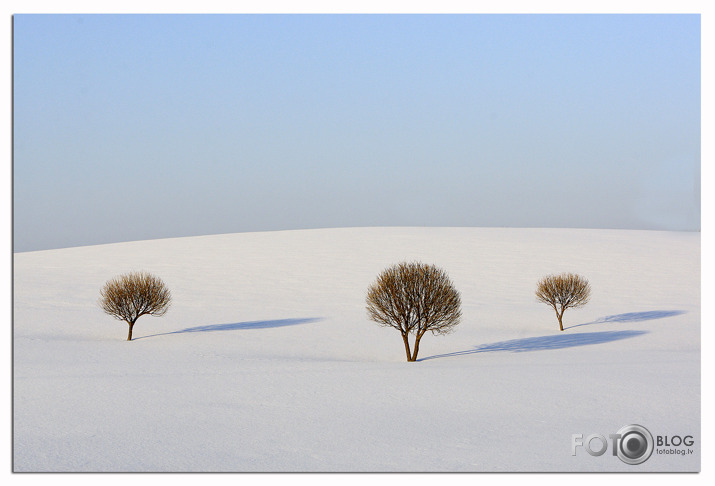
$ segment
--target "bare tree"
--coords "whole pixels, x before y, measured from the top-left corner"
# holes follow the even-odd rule
[[[590,285],[586,279],[579,275],[570,273],[565,273],[558,275],[549,275],[538,282],[536,292],[537,301],[550,305],[554,310],[558,320],[561,332],[563,329],[562,318],[566,309],[580,307],[588,303],[590,298],[591,290]]]
[[[171,294],[161,279],[147,272],[132,272],[115,278],[107,282],[100,292],[99,304],[103,311],[114,318],[127,322],[129,326],[128,341],[132,340],[132,333],[133,327],[138,318],[144,315],[163,316],[167,311],[171,302]]]
[[[455,289],[446,272],[432,265],[428,265],[417,262],[409,263],[403,262],[384,270],[367,290],[367,309],[369,318],[382,326],[393,327],[401,333],[408,362],[416,361],[419,350],[420,340],[427,331],[437,334],[448,334],[461,320],[461,300],[459,292]],[[414,350],[410,351],[409,334],[414,334]]]

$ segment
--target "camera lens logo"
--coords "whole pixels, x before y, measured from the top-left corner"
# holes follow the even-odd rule
[[[645,462],[652,454],[654,447],[653,437],[647,429],[639,425],[628,425],[620,429],[616,435],[617,439],[616,449],[618,457],[625,463],[635,465]]]

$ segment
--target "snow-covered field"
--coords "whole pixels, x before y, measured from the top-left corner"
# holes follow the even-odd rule
[[[605,230],[472,228],[356,228],[235,234],[147,241],[14,254],[13,454],[15,471],[696,471],[700,469],[700,233]],[[463,320],[454,333],[446,336],[424,336],[418,363],[406,363],[400,334],[367,320],[364,301],[367,287],[384,268],[405,259],[433,263],[447,271],[463,299]],[[134,328],[134,341],[126,342],[127,325],[102,313],[97,305],[100,287],[110,278],[132,270],[147,270],[161,277],[173,293],[173,305],[164,318],[142,317]],[[630,466],[610,453],[591,457],[582,446],[572,455],[572,434],[613,434],[630,423],[643,425],[655,436],[693,436],[691,447],[659,447],[644,464]],[[588,277],[594,293],[588,306],[566,311],[562,333],[551,308],[536,302],[534,291],[538,278],[566,270]]]

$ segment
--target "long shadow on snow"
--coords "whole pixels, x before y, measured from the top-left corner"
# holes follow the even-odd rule
[[[608,316],[603,317],[591,322],[574,325],[563,329],[569,329],[582,326],[610,322],[637,322],[665,318],[685,314],[687,311],[679,310],[662,310],[660,311],[656,311],[634,312]]]
[[[228,331],[238,330],[265,329],[283,327],[321,321],[324,318],[296,318],[294,319],[268,320],[264,321],[254,321],[235,323],[206,325],[187,328],[180,330],[135,338],[137,340],[152,337],[175,334],[201,332]]]
[[[517,339],[478,346],[474,349],[438,355],[426,357],[417,361],[467,355],[486,352],[496,352],[500,351],[519,352],[550,350],[605,343],[637,336],[648,333],[646,331],[630,330],[622,331],[608,331],[572,334],[563,334]]]

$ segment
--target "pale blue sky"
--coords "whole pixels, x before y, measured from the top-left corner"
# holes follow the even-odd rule
[[[700,230],[700,16],[694,15],[14,15],[14,251],[24,251],[144,239],[234,232],[346,226],[474,226],[563,227]]]

